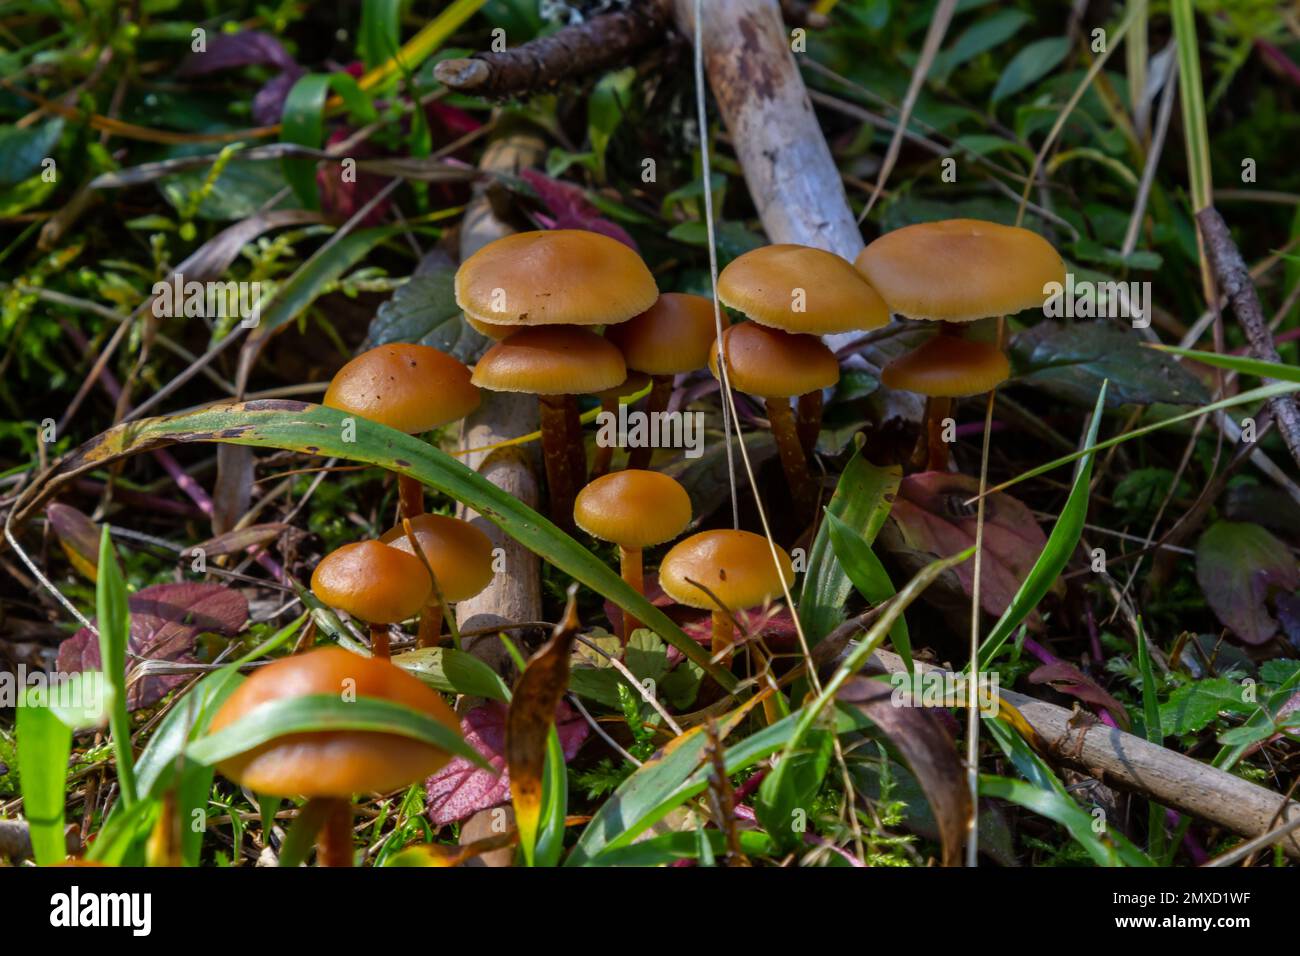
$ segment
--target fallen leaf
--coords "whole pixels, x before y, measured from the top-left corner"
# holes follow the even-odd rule
[[[506,725],[508,709],[503,702],[490,701],[472,710],[461,719],[463,738],[493,766],[495,773],[478,767],[461,757],[456,757],[426,781],[427,806],[430,823],[439,826],[466,819],[479,811],[506,803],[510,798],[510,777],[505,754]],[[562,701],[556,710],[555,719],[566,760],[574,757],[589,735],[590,729],[584,718]]]
[[[96,581],[100,531],[96,525],[84,514],[74,507],[55,502],[46,506],[46,516],[58,539],[62,549],[72,565],[78,572],[91,581]]]
[[[1293,593],[1300,588],[1300,567],[1283,542],[1259,525],[1233,521],[1217,521],[1203,533],[1196,546],[1196,576],[1207,601],[1220,621],[1246,643],[1256,645],[1268,642],[1277,631],[1280,624],[1269,613],[1268,605],[1278,596]]]
[[[128,606],[131,616],[127,655],[128,674],[140,659],[193,663],[192,653],[197,635],[211,632],[233,637],[248,620],[248,603],[241,593],[223,585],[206,583],[180,583],[149,586],[129,597]],[[88,629],[83,627],[60,644],[56,666],[58,670],[69,673],[101,669],[101,660],[97,637]],[[128,707],[134,710],[152,705],[185,679],[185,675],[153,675],[132,682],[127,693]]]
[[[963,503],[978,493],[978,479],[949,472],[930,471],[902,478],[890,517],[883,530],[895,532],[881,535],[880,543],[906,563],[928,564],[935,558],[949,558],[975,545],[976,509]],[[996,493],[986,497],[981,589],[981,607],[995,618],[1003,613],[1047,543],[1045,535],[1026,506],[1006,493]],[[974,561],[966,561],[950,570],[967,598],[973,593]],[[1036,612],[1027,619],[1036,627],[1038,620]]]
[[[602,216],[597,208],[587,200],[580,187],[551,178],[534,169],[525,169],[519,175],[531,187],[551,215],[541,219],[549,229],[579,229],[603,234],[637,250],[637,245],[630,235],[620,226]]]
[[[1038,667],[1028,675],[1029,682],[1035,684],[1048,684],[1058,691],[1077,698],[1098,708],[1105,709],[1123,729],[1129,730],[1130,722],[1126,708],[1103,688],[1073,665],[1063,661],[1055,661]]]

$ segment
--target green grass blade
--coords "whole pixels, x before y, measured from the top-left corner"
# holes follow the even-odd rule
[[[44,690],[29,688],[16,711],[17,760],[23,800],[23,812],[29,826],[31,843],[37,864],[48,865],[63,860],[67,854],[64,835],[66,778],[73,731],[46,705]]]
[[[841,567],[859,593],[871,604],[877,605],[894,596],[896,592],[888,573],[866,540],[833,514],[827,513],[826,520],[834,551]],[[905,618],[901,614],[888,633],[895,649],[903,658],[909,671],[913,670],[910,638]]]
[[[563,851],[567,810],[568,781],[566,762],[556,726],[552,725],[549,732],[544,770],[541,810],[533,854],[533,866],[552,867],[558,863]]]
[[[1192,0],[1171,0],[1170,11],[1177,51],[1179,89],[1190,183],[1195,212],[1208,207],[1212,202],[1212,183],[1206,114],[1196,28]]]
[[[131,727],[127,704],[126,671],[126,654],[130,625],[127,589],[113,548],[108,525],[104,525],[101,540],[96,591],[97,599],[97,628],[111,733],[113,740],[117,775],[122,801],[128,807],[136,801],[134,762],[131,746]]]
[[[312,73],[300,77],[294,84],[285,100],[281,116],[282,141],[319,149],[324,141],[325,111],[327,97],[331,90],[339,95],[355,120],[362,125],[373,122],[377,115],[369,98],[350,74],[338,72],[327,74]],[[308,209],[319,209],[319,202],[316,181],[316,159],[301,157],[287,157],[281,160],[285,176],[301,203]]]
[[[1001,617],[981,644],[978,660],[980,669],[988,667],[1001,648],[1052,587],[1068,562],[1080,539],[1088,510],[1090,485],[1095,453],[1085,452],[1078,465],[1070,493],[1044,548]],[[1093,412],[1090,427],[1084,442],[1085,449],[1095,445],[1103,414],[1107,383],[1103,381]]]
[[[1141,692],[1142,696],[1145,738],[1149,742],[1162,747],[1164,735],[1162,730],[1156,681],[1142,619],[1139,615],[1136,638],[1137,656],[1142,682]],[[1148,801],[1149,852],[1156,858],[1162,858],[1166,851],[1165,808],[1153,801]]]
[[[1271,379],[1282,382],[1300,383],[1300,367],[1283,363],[1276,363],[1245,356],[1229,355],[1181,348],[1173,346],[1152,344],[1147,346],[1196,361],[1204,364],[1266,379]]]

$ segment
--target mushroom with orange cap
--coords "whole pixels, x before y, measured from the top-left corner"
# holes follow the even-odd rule
[[[375,347],[355,357],[336,373],[325,394],[323,405],[412,434],[418,434],[463,418],[479,407],[480,394],[470,380],[470,371],[463,363],[433,347],[406,343],[392,343]],[[403,516],[414,517],[423,512],[423,487],[417,479],[399,473],[399,497]]]
[[[681,541],[671,549],[660,564],[659,582],[664,591],[679,604],[712,611],[712,653],[716,655],[734,644],[732,613],[762,605],[781,595],[794,581],[793,566],[788,553],[761,536],[748,531],[723,529],[697,533]]]
[[[574,520],[578,527],[597,538],[617,544],[619,548],[621,576],[640,594],[644,594],[643,565],[643,549],[669,541],[686,529],[692,517],[691,501],[685,489],[672,477],[657,472],[635,469],[625,469],[596,479],[584,487],[577,497],[574,508]],[[621,636],[625,639],[640,625],[629,612],[624,612]]]
[[[586,476],[586,458],[574,395],[600,392],[623,384],[627,373],[622,355],[614,345],[590,330],[564,325],[523,328],[490,348],[478,361],[473,374],[473,384],[489,390],[537,394],[539,401],[542,447],[551,504],[551,519],[565,527],[570,526],[577,486]]]
[[[986,393],[1009,376],[1009,363],[998,346],[963,338],[960,324],[1043,306],[1051,283],[1064,282],[1065,264],[1051,244],[1031,230],[972,219],[955,219],[911,225],[880,236],[859,253],[855,263],[896,314],[940,323],[938,336],[886,366],[881,377],[887,386],[927,395],[926,430],[929,469],[945,468],[948,450],[942,438],[942,422],[950,413],[953,398]]]
[[[702,296],[678,293],[663,293],[649,309],[626,322],[611,326],[605,336],[620,348],[630,371],[647,373],[652,376],[653,386],[645,404],[646,414],[661,412],[666,408],[674,376],[703,368],[707,364],[710,349],[716,339],[717,322],[714,301]],[[630,450],[627,468],[646,468],[653,450],[647,446]],[[722,319],[724,328],[730,322],[724,315]]]
[[[388,792],[426,778],[446,764],[451,754],[425,740],[381,731],[340,730],[287,733],[217,763],[222,774],[259,794],[308,797],[303,815],[323,823],[318,841],[321,866],[351,866],[354,860],[351,798],[356,793]],[[458,718],[437,693],[387,660],[365,658],[333,646],[283,658],[257,670],[226,699],[210,723],[213,734],[257,713],[260,707],[273,701],[317,695],[352,695],[399,704],[421,713],[460,735]]]
[[[774,244],[746,252],[727,265],[718,276],[718,292],[721,302],[758,323],[787,332],[820,335],[877,329],[889,323],[889,310],[884,299],[849,261],[823,249],[793,244]],[[812,455],[821,424],[823,391],[817,388],[799,396],[797,426],[805,455]]]
[[[417,647],[435,647],[441,635],[441,625],[445,607],[478,595],[493,579],[493,545],[487,535],[468,521],[452,517],[425,513],[409,521],[412,533],[408,536],[405,524],[399,524],[380,537],[381,541],[405,553],[415,555],[411,537],[417,542],[433,578],[429,601],[421,611],[417,641]]]
[[[428,604],[433,585],[423,563],[415,556],[379,541],[370,540],[347,544],[330,553],[316,566],[311,579],[312,592],[323,602],[344,611],[369,625],[373,654],[386,660],[389,656],[388,626],[415,616]]]
[[[830,350],[817,336],[792,334],[752,322],[744,322],[726,329],[722,340],[729,380],[732,387],[764,399],[779,456],[793,497],[804,518],[808,517],[816,506],[818,494],[798,433],[789,398],[833,386],[839,380],[839,364]],[[719,376],[716,344],[710,359],[711,369]]]

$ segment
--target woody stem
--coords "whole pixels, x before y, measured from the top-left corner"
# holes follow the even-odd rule
[[[816,490],[798,434],[792,410],[787,398],[767,398],[765,404],[781,462],[793,498],[802,518],[809,518],[817,505]]]
[[[604,444],[597,442],[589,478],[593,480],[609,472],[615,445],[613,442]],[[602,401],[602,414],[609,413],[617,416],[619,401],[616,397],[612,399],[607,398]]]
[[[384,660],[390,659],[390,650],[389,629],[387,625],[375,624],[369,624],[372,653],[374,657]]]
[[[927,400],[925,418],[927,449],[927,470],[936,471],[947,471],[949,454],[948,444],[944,439],[944,421],[952,415],[953,400],[949,397],[932,397]]]
[[[437,647],[440,641],[443,619],[441,603],[435,600],[426,605],[422,610],[419,619],[417,635],[417,648]]]
[[[654,375],[652,379],[652,388],[645,400],[644,409],[648,421],[654,422],[654,415],[665,410],[672,392],[673,377],[669,375]],[[626,468],[633,469],[644,469],[648,466],[654,449],[648,445],[629,450]]]
[[[725,665],[729,664],[731,657],[729,650],[734,643],[734,626],[730,614],[722,610],[713,610],[711,621],[711,655],[717,657],[722,651],[729,651],[720,662]]]
[[[324,821],[318,837],[318,864],[323,867],[350,867],[354,865],[353,837],[352,825],[353,817],[350,800],[342,798],[313,798],[313,802],[324,804]]]
[[[573,511],[578,475],[573,468],[574,458],[569,447],[578,428],[569,426],[570,411],[573,418],[577,418],[577,405],[572,396],[557,396],[545,395],[539,397],[542,449],[550,500],[550,516],[552,521],[566,531],[573,526]]]
[[[810,457],[814,454],[822,422],[823,404],[823,394],[820,389],[802,394],[798,399],[796,428],[805,457]]]
[[[621,578],[639,594],[644,595],[643,552],[641,548],[619,546],[620,559]],[[642,624],[629,612],[624,610],[623,615],[621,639],[626,642],[630,635]]]
[[[424,495],[422,483],[418,479],[399,473],[398,478],[399,500],[402,517],[413,519],[424,512]]]

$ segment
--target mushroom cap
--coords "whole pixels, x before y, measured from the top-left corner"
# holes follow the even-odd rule
[[[607,330],[606,337],[621,349],[629,369],[656,375],[673,375],[692,371],[704,367],[716,335],[714,305],[711,299],[695,295],[663,292],[651,308],[624,323],[614,326]],[[724,313],[722,319],[724,329],[729,320]]]
[[[478,361],[471,379],[476,386],[495,391],[520,392],[542,395],[586,394],[616,387],[626,380],[626,368],[622,354],[614,345],[594,332],[573,326],[525,327],[490,348]]]
[[[889,322],[889,311],[882,297],[852,264],[832,253],[812,247],[788,244],[776,244],[759,248],[741,255],[726,266],[718,277],[718,295],[724,304],[743,313],[754,321],[790,332],[824,334],[879,328]],[[803,311],[795,311],[796,293],[801,293]]]
[[[1026,229],[973,219],[955,219],[907,226],[878,237],[857,256],[856,265],[881,294],[893,312],[915,319],[960,322],[1016,313],[1024,309],[1041,307],[1048,297],[1045,284],[1065,281],[1065,265],[1056,250],[1042,237]]]
[[[690,498],[683,486],[670,476],[649,470],[628,469],[605,475],[590,482],[577,495],[574,508],[575,523],[586,532],[600,539],[613,542],[625,548],[644,548],[663,543],[679,535],[690,523],[692,510]]]
[[[455,302],[469,315],[501,325],[594,325],[620,323],[649,308],[659,294],[653,276],[637,253],[623,243],[597,232],[565,229],[516,233],[490,243],[464,261],[455,275]]]
[[[416,739],[381,732],[344,730],[287,734],[219,763],[223,775],[259,793],[283,796],[347,797],[360,792],[384,792],[408,785],[437,771],[450,759],[446,752]],[[459,733],[458,719],[437,693],[387,660],[363,657],[333,646],[283,658],[257,670],[229,696],[213,718],[210,731],[215,732],[252,713],[258,706],[275,700],[322,694],[354,693],[358,697],[380,698],[418,710]]]
[[[481,395],[471,382],[470,371],[463,363],[433,347],[406,343],[390,343],[373,348],[357,356],[341,368],[328,387],[322,404],[413,435],[465,417],[478,407]]]
[[[453,603],[468,599],[482,591],[493,579],[493,547],[490,537],[469,522],[452,517],[424,513],[410,519],[413,533],[437,579],[438,586],[444,600]],[[409,555],[415,555],[403,525],[399,524],[383,534],[380,541]]]
[[[986,393],[1009,377],[1010,371],[1009,362],[1001,350],[989,343],[966,340],[958,336],[939,334],[917,348],[892,361],[882,370],[881,381],[891,389],[903,390],[934,397],[962,397]]]
[[[729,380],[732,387],[763,398],[783,398],[820,390],[835,385],[839,379],[839,365],[832,351],[816,336],[790,333],[760,325],[754,322],[743,322],[725,330],[723,336],[727,355]],[[719,377],[716,343],[710,354],[709,366],[715,377]]]
[[[484,320],[465,311],[463,317],[466,323],[477,332],[495,341],[500,341],[519,329],[519,326],[509,325],[498,325]]]
[[[414,555],[389,546],[380,541],[369,540],[347,544],[325,556],[313,571],[311,583],[313,593],[322,601],[370,624],[391,624],[414,616],[425,606],[431,594],[432,584],[422,562]]]
[[[659,582],[664,591],[678,603],[697,608],[716,610],[717,606],[705,592],[690,582],[688,578],[705,586],[731,611],[743,610],[760,605],[782,595],[782,575],[788,585],[793,587],[794,573],[789,555],[778,546],[776,550],[780,566],[780,576],[773,561],[769,542],[761,535],[739,530],[712,530],[693,535],[676,544],[664,558],[659,568]]]

